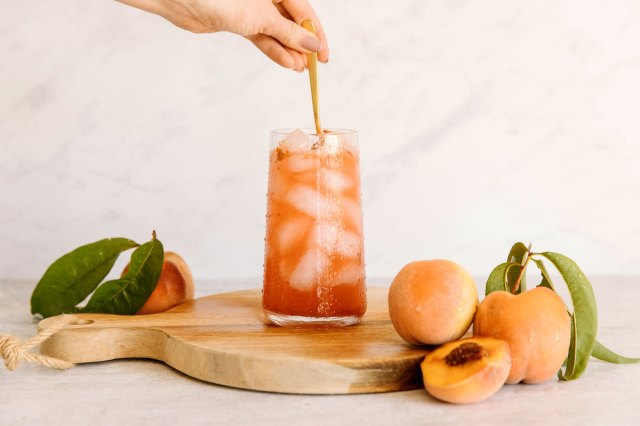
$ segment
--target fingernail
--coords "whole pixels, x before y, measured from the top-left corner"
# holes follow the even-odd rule
[[[300,43],[301,47],[307,50],[315,52],[319,51],[322,47],[320,40],[311,36],[307,36],[303,37]]]

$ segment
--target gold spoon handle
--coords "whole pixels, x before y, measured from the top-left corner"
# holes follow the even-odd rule
[[[317,134],[322,136],[322,131],[320,123],[318,104],[318,88],[317,57],[317,52],[312,52],[307,54],[307,59],[309,72],[311,92],[313,111],[315,125]],[[316,35],[315,25],[312,20],[308,19],[301,22],[303,27],[314,35]]]

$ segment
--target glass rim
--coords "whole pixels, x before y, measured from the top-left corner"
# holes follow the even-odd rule
[[[271,130],[271,135],[287,135],[297,130],[301,130],[304,134],[312,136],[318,136],[315,128],[281,128],[277,129]],[[323,130],[330,130],[330,133],[326,133],[325,136],[338,135],[347,135],[358,134],[357,130],[350,129],[336,128],[338,129],[330,128],[326,128]]]

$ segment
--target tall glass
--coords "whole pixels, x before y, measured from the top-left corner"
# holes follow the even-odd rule
[[[263,308],[266,316],[275,324],[285,326],[299,326],[309,324],[344,326],[358,323],[366,311],[366,296],[359,165],[359,150],[356,130],[332,130],[320,137],[313,131],[289,130],[276,130],[271,133],[267,203],[263,297]]]

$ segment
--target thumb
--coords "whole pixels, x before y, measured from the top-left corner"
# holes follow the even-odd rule
[[[322,44],[320,40],[311,33],[293,21],[286,18],[275,11],[273,17],[269,25],[266,26],[262,32],[276,39],[283,45],[303,53],[317,52],[322,49]]]

